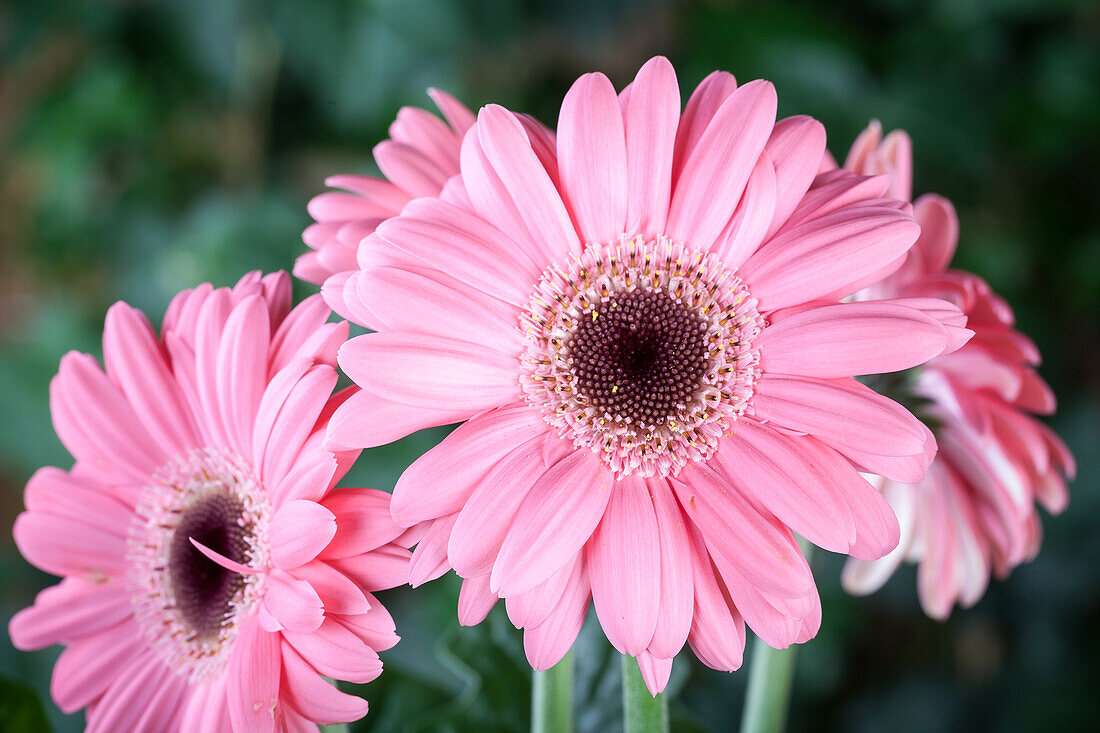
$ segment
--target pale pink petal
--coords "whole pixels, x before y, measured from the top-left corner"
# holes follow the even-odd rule
[[[365,591],[373,591],[384,590],[408,583],[411,554],[407,549],[398,547],[391,543],[376,550],[359,556],[337,560],[331,560],[329,564],[356,583]]]
[[[486,617],[498,600],[497,596],[489,590],[489,576],[487,572],[483,575],[465,578],[462,583],[458,603],[457,615],[460,624],[464,626],[472,626],[481,623]]]
[[[674,186],[699,141],[713,118],[726,99],[737,89],[736,79],[730,73],[722,71],[714,71],[704,78],[692,93],[686,105],[677,130],[675,148],[673,182]]]
[[[8,629],[14,646],[23,651],[42,648],[57,643],[66,643],[102,631],[118,624],[133,614],[131,599],[123,583],[118,581],[96,582],[70,576],[57,585],[46,588],[38,594],[33,605],[18,612],[11,619]]]
[[[632,84],[629,99],[623,108],[626,142],[626,175],[628,190],[625,232],[637,233],[648,241],[664,231],[671,195],[673,156],[680,113],[680,95],[674,69],[666,58],[658,56],[643,65]]]
[[[310,355],[301,352],[303,345],[329,320],[330,310],[319,293],[305,299],[280,323],[271,338],[270,349],[270,360],[265,374],[273,375],[292,361]]]
[[[673,658],[659,658],[647,651],[644,651],[636,657],[642,677],[650,694],[654,696],[663,691],[667,684],[671,673]]]
[[[389,129],[391,139],[411,146],[424,153],[427,158],[431,160],[439,171],[452,175],[458,172],[459,164],[459,139],[449,127],[438,117],[422,109],[414,107],[403,107],[399,111]]]
[[[653,500],[660,543],[660,586],[659,607],[656,626],[648,649],[656,658],[672,658],[681,650],[688,636],[692,623],[694,596],[694,584],[692,580],[691,543],[685,520],[668,481],[651,479],[646,482]]]
[[[321,599],[325,614],[342,614],[346,615],[365,614],[370,610],[370,605],[360,587],[331,564],[320,560],[315,560],[292,570],[291,574],[297,579],[307,582]]]
[[[499,460],[520,445],[547,431],[537,411],[531,409],[524,403],[518,403],[480,416],[460,426],[438,445],[409,466],[398,480],[393,493],[391,512],[398,525],[407,526],[456,512],[464,505],[476,487]]]
[[[575,576],[577,563],[584,563],[584,553],[578,553],[574,561],[564,566],[544,581],[524,593],[509,596],[506,600],[506,609],[509,618],[516,628],[534,627],[545,621],[552,612],[567,589],[569,583]]]
[[[798,227],[786,230],[763,246],[741,267],[741,273],[762,310],[773,310],[813,300],[834,292],[854,291],[868,275],[876,273],[905,253],[917,238],[920,229],[912,219],[891,207],[848,207]]]
[[[468,285],[516,306],[525,308],[529,302],[531,288],[537,280],[542,269],[520,244],[499,228],[500,222],[494,219],[496,226],[466,210],[438,199],[426,199],[412,203],[401,217],[391,219],[380,225],[377,234],[396,249],[407,253],[426,265],[445,273]]]
[[[341,488],[330,492],[320,503],[335,516],[336,534],[320,554],[321,559],[339,559],[371,551],[398,538],[405,530],[393,522],[390,513],[390,494],[380,490],[361,488]]]
[[[268,531],[272,560],[281,568],[288,569],[296,567],[312,560],[329,544],[338,530],[335,514],[324,506],[312,501],[297,499],[285,503],[274,513]]]
[[[746,638],[743,619],[721,585],[701,537],[696,536],[691,553],[694,606],[689,641],[692,650],[703,663],[712,668],[725,671],[732,671],[741,668]]]
[[[627,152],[623,117],[614,88],[607,77],[598,73],[589,73],[581,76],[572,86],[562,102],[558,123],[558,161],[562,188],[576,217],[581,239],[587,243],[613,243],[624,233],[627,210]]]
[[[575,451],[552,466],[535,484],[521,506],[504,542],[492,572],[491,588],[501,596],[505,596],[526,591],[566,564],[590,537],[600,521],[609,500],[614,476],[598,459],[587,451]]]
[[[797,597],[805,594],[813,585],[813,579],[801,555],[789,540],[789,533],[761,516],[745,498],[723,477],[705,464],[695,464],[670,481],[686,516],[698,527],[712,556],[726,558],[756,586],[786,597]],[[738,527],[738,532],[730,532],[730,527]],[[759,465],[751,465],[748,470],[758,469]],[[739,456],[743,451],[734,451]]]
[[[267,383],[268,371],[268,355],[271,333],[267,305],[261,296],[251,296],[235,307],[227,319],[218,348],[216,360],[217,402],[230,447],[241,455],[247,455],[252,443],[252,427]]]
[[[926,273],[942,272],[947,267],[954,255],[959,235],[959,222],[954,208],[950,201],[935,194],[925,194],[914,202],[913,216],[922,229],[914,249],[920,252]]]
[[[199,436],[191,413],[166,360],[166,352],[144,315],[124,303],[118,302],[108,310],[103,335],[104,359],[108,376],[118,387],[141,422],[166,454],[178,454],[199,445]]]
[[[662,551],[656,516],[647,485],[640,479],[627,476],[615,482],[602,519],[586,548],[586,557],[596,612],[608,640],[621,653],[636,656],[649,646],[657,621],[660,597]]]
[[[768,237],[777,230],[794,210],[816,177],[826,146],[826,136],[824,126],[809,116],[799,115],[782,119],[776,122],[765,149],[774,164],[777,191],[773,222],[766,233]]]
[[[208,683],[192,685],[190,696],[181,712],[179,731],[231,730],[232,723],[229,717],[228,706],[226,698],[226,680],[222,677]]]
[[[783,225],[779,231],[796,227],[809,220],[822,217],[834,211],[874,199],[879,199],[884,195],[889,185],[889,178],[885,176],[866,177],[853,175],[847,171],[835,170],[817,175],[810,188]]]
[[[372,311],[391,330],[447,337],[474,343],[505,354],[519,354],[523,345],[522,335],[518,327],[519,311],[505,302],[456,281],[445,283],[433,277],[399,268],[379,267],[360,272],[358,287],[372,293]]]
[[[283,665],[280,698],[309,720],[320,725],[330,725],[354,721],[366,715],[368,707],[367,700],[341,692],[332,684],[325,680],[289,645],[283,644],[281,648]]]
[[[876,560],[868,561],[850,558],[846,561],[841,577],[841,582],[846,592],[856,595],[867,595],[879,589],[895,572],[911,551],[917,527],[916,495],[918,487],[885,480],[883,488],[883,494],[899,521],[900,532],[898,546],[888,554]]]
[[[725,262],[731,270],[737,269],[760,245],[773,219],[777,190],[774,166],[765,151],[757,162],[749,179],[744,193],[726,229],[719,238],[712,251]]]
[[[262,480],[274,483],[286,476],[294,464],[304,443],[311,433],[338,379],[335,370],[327,365],[312,365],[302,370],[303,363],[310,360],[300,360],[291,363],[276,375],[268,385],[262,398],[256,419],[253,443],[253,461],[259,467]]]
[[[812,434],[833,445],[842,445],[881,455],[899,456],[921,454],[924,443],[924,431],[918,420],[898,404],[851,379],[822,379],[764,374],[757,383],[753,403],[756,417],[780,427]]]
[[[457,136],[461,138],[465,133],[475,122],[475,118],[468,108],[447,92],[437,88],[429,88],[427,92]]]
[[[264,631],[255,623],[241,623],[226,671],[229,713],[235,730],[262,731],[275,731],[275,711],[278,700],[282,664],[279,635]]]
[[[171,704],[171,700],[157,700],[158,692],[166,690],[179,691],[173,684],[173,673],[152,651],[146,651],[125,668],[120,669],[117,679],[88,712],[86,732],[91,733],[109,733],[126,730],[154,730],[139,727],[139,722],[149,711],[162,712],[153,706]],[[135,700],[142,700],[143,704],[135,704]]]
[[[674,186],[666,233],[672,239],[690,243],[695,248],[708,251],[717,240],[733,213],[774,125],[777,101],[774,88],[770,83],[757,80],[737,89],[724,101],[687,159]]]
[[[328,450],[343,450],[353,448],[370,448],[397,440],[421,429],[458,422],[470,416],[470,410],[449,410],[430,407],[415,407],[387,400],[365,390],[361,390],[352,396],[336,410],[328,425],[328,434],[325,445]]]
[[[493,467],[479,482],[459,513],[448,543],[447,555],[451,566],[463,577],[479,576],[490,572],[522,503],[537,481],[548,469],[543,459],[544,437],[540,436],[517,446],[514,450],[499,458]]]
[[[545,168],[535,153],[522,123],[512,113],[500,106],[491,104],[480,110],[476,131],[481,150],[515,208],[523,228],[510,233],[515,237],[524,230],[528,236],[516,240],[542,252],[544,256],[555,259],[579,248],[579,242],[564,203]],[[477,178],[466,176],[464,167],[464,179],[474,203],[480,204],[476,184]],[[488,218],[495,214],[495,210],[478,205],[479,212]]]
[[[439,577],[451,569],[447,556],[447,547],[451,531],[457,518],[457,512],[426,523],[430,526],[414,550],[409,567],[409,584],[414,588]]]
[[[307,663],[324,676],[359,683],[369,682],[380,674],[382,666],[376,652],[335,618],[329,618],[313,633],[283,632],[283,638]]]
[[[439,166],[426,154],[410,145],[389,140],[385,140],[375,146],[373,152],[375,160],[384,176],[399,188],[413,197],[435,196],[441,190],[449,175],[440,170]]]
[[[922,363],[943,352],[947,342],[946,330],[937,320],[917,310],[889,303],[861,302],[823,306],[793,315],[765,329],[756,342],[761,354],[761,367],[765,372],[828,378],[899,371]]]
[[[546,670],[558,663],[573,644],[583,625],[590,601],[589,583],[583,562],[575,562],[573,574],[559,600],[545,621],[537,626],[525,629],[523,636],[524,649],[528,661],[535,670]]]
[[[50,689],[52,698],[63,712],[72,713],[88,705],[100,697],[115,681],[123,670],[144,651],[148,648],[135,621],[131,617],[120,624],[102,632],[77,639],[63,650],[54,666]]]
[[[90,355],[71,352],[62,358],[58,374],[50,383],[50,410],[58,437],[74,457],[106,476],[128,476],[138,480],[144,480],[167,461],[167,457],[153,441],[118,388],[110,381]]]
[[[128,570],[126,526],[104,527],[93,523],[102,519],[91,512],[81,518],[42,512],[31,511],[22,513],[17,517],[13,530],[14,540],[22,555],[36,567],[56,575],[122,575]]]
[[[307,581],[299,579],[279,569],[275,569],[268,574],[266,581],[266,588],[262,603],[262,607],[277,624],[278,628],[268,628],[269,631],[289,630],[299,632],[312,632],[320,626],[324,617],[323,602],[317,593]]]

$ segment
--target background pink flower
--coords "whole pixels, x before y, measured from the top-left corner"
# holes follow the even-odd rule
[[[335,352],[347,335],[347,323],[326,323],[330,312],[317,295],[291,310],[290,279],[283,273],[263,277],[253,272],[231,289],[203,286],[177,295],[168,309],[160,338],[141,313],[120,302],[108,311],[103,339],[105,370],[89,354],[66,354],[51,387],[51,410],[57,434],[76,460],[71,469],[43,468],[26,485],[26,509],[15,522],[14,537],[25,558],[44,571],[65,577],[10,621],[11,640],[22,650],[65,644],[53,672],[52,696],[66,713],[86,708],[89,731],[298,730],[357,719],[367,711],[366,701],[340,692],[322,676],[365,683],[382,671],[377,652],[397,643],[392,620],[370,592],[406,582],[409,556],[405,531],[390,520],[388,494],[367,489],[333,489],[358,452],[332,452],[321,445],[330,416],[355,390],[333,394]]]
[[[905,369],[959,346],[970,335],[957,308],[943,301],[839,303],[900,265],[918,233],[905,203],[882,198],[889,180],[832,172],[817,176],[826,145],[823,127],[807,116],[776,120],[776,91],[760,80],[739,87],[731,75],[717,71],[699,84],[682,113],[675,72],[658,56],[619,95],[600,73],[579,78],[563,101],[556,137],[498,106],[485,107],[462,143],[460,176],[438,198],[417,199],[359,245],[360,271],[349,275],[339,296],[354,320],[379,332],[352,339],[340,352],[340,365],[363,389],[338,409],[328,431],[336,449],[379,445],[426,426],[466,422],[408,469],[397,484],[391,509],[399,525],[431,524],[414,554],[411,579],[416,585],[454,568],[464,579],[458,617],[465,624],[478,623],[502,597],[535,669],[551,667],[570,648],[592,600],[608,640],[621,652],[636,656],[651,692],[661,690],[685,640],[708,666],[731,670],[741,666],[745,621],[769,644],[781,648],[816,634],[821,604],[793,531],[826,548],[871,560],[895,547],[898,528],[890,508],[851,464],[902,480],[919,480],[935,447],[926,428],[900,406],[860,385],[852,376]]]
[[[1034,370],[1041,360],[1033,341],[1014,328],[1013,310],[978,275],[948,268],[957,246],[959,225],[952,203],[932,193],[916,199],[913,212],[923,230],[898,271],[864,291],[859,297],[941,298],[958,306],[975,336],[959,350],[933,359],[888,392],[891,396],[921,400],[920,412],[932,423],[940,449],[924,480],[912,486],[880,477],[875,479],[899,518],[902,540],[893,552],[877,561],[849,560],[842,579],[849,592],[864,594],[878,589],[904,560],[919,563],[918,588],[922,606],[932,618],[946,619],[955,603],[969,608],[983,595],[993,571],[1001,578],[1037,553],[1042,536],[1036,502],[1052,513],[1060,513],[1069,501],[1064,476],[1075,474],[1075,462],[1062,440],[1031,414],[1052,414],[1055,408],[1054,394]],[[844,166],[856,173],[887,173],[894,196],[907,199],[911,196],[911,142],[905,131],[895,131],[883,138],[880,124],[873,122],[855,141]]]

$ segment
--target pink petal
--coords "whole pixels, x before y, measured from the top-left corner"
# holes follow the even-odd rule
[[[389,130],[391,139],[407,144],[423,152],[434,164],[437,169],[448,176],[458,173],[459,167],[459,139],[445,123],[436,116],[422,109],[414,107],[403,107],[398,113]]]
[[[361,387],[384,398],[416,407],[443,407],[448,410],[480,411],[513,401],[521,396],[518,377],[519,362],[517,358],[464,341],[444,337],[405,333],[372,333],[351,339],[340,350],[340,367]]]
[[[770,134],[774,123],[777,103],[774,87],[768,82],[754,81],[736,90],[724,101],[688,158],[674,187],[666,231],[670,238],[690,243],[695,248],[709,250],[732,216],[752,171]]]
[[[427,93],[442,113],[456,135],[461,138],[465,133],[475,122],[475,118],[468,108],[448,93],[438,88],[428,88]]]
[[[745,641],[744,621],[719,582],[702,539],[698,537],[693,543],[697,545],[691,554],[694,591],[694,604],[689,642],[693,651],[702,662],[711,668],[726,671],[734,671],[742,666]]]
[[[898,404],[851,379],[828,380],[765,374],[757,382],[753,403],[757,418],[784,428],[815,435],[830,444],[838,444],[881,455],[901,456],[919,454],[923,450],[924,432],[918,420]]]
[[[295,578],[307,582],[319,596],[323,604],[325,614],[343,614],[347,615],[364,614],[371,609],[363,591],[357,584],[329,563],[319,560],[315,560],[293,570],[292,574]]]
[[[268,356],[271,328],[266,302],[259,296],[250,296],[234,308],[227,319],[218,348],[216,360],[217,400],[221,418],[232,448],[242,455],[247,455],[252,443],[252,429],[267,382],[268,372]]]
[[[54,666],[51,683],[51,696],[63,712],[71,714],[95,701],[118,679],[120,672],[149,647],[132,617],[109,629],[86,637],[77,639],[63,650]]]
[[[269,383],[260,403],[253,436],[253,461],[260,467],[261,479],[274,484],[283,479],[294,465],[303,445],[310,435],[335,386],[338,377],[334,369],[326,365],[308,366],[309,360],[297,360],[283,369]]]
[[[358,287],[372,294],[372,311],[391,330],[401,331],[448,337],[477,344],[510,355],[520,353],[524,341],[518,326],[519,312],[515,307],[454,280],[444,283],[442,278],[435,278],[397,268],[379,267],[365,270],[359,274]]]
[[[539,436],[520,445],[500,459],[480,481],[459,513],[450,537],[447,552],[449,562],[459,575],[466,577],[479,576],[490,572],[522,503],[538,480],[549,469],[543,459],[544,437]]]
[[[456,512],[461,509],[476,487],[499,460],[516,448],[548,430],[538,413],[522,402],[487,413],[464,423],[438,445],[415,461],[398,480],[393,493],[391,512],[395,521],[403,527]]]
[[[431,580],[438,578],[451,569],[447,556],[447,547],[451,531],[457,518],[457,512],[428,522],[429,527],[413,552],[409,568],[409,584],[415,588]]]
[[[365,683],[377,677],[383,666],[376,653],[345,626],[333,618],[329,618],[313,633],[283,632],[283,638],[305,661],[322,675],[336,679],[359,683]]]
[[[733,93],[737,86],[735,78],[730,73],[722,71],[713,71],[696,88],[690,96],[678,126],[675,148],[673,182],[674,186],[699,141],[717,112],[727,98]]]
[[[627,209],[627,153],[623,117],[614,88],[607,77],[598,73],[589,73],[582,76],[574,83],[563,100],[558,122],[558,160],[562,188],[576,217],[581,238],[587,243],[615,243],[624,231]]]
[[[262,602],[262,607],[278,625],[277,629],[269,627],[268,631],[288,630],[302,632],[312,632],[320,626],[324,617],[323,602],[317,593],[307,581],[299,579],[279,569],[269,572],[266,582],[266,589]]]
[[[506,600],[506,606],[508,617],[517,628],[533,627],[539,625],[549,617],[567,589],[568,585],[575,576],[577,563],[583,562],[583,554],[579,553],[573,562],[561,568],[544,581],[524,593],[509,596]]]
[[[166,454],[180,454],[200,443],[192,415],[167,363],[165,351],[145,316],[125,303],[118,302],[107,313],[103,337],[104,358],[108,376],[118,387],[141,422]]]
[[[920,229],[912,219],[898,211],[887,207],[850,207],[785,231],[768,242],[743,265],[741,273],[762,310],[773,310],[813,300],[834,292],[851,292],[869,275],[878,271],[904,254],[917,238]]]
[[[870,301],[823,306],[798,313],[764,329],[757,341],[761,356],[761,367],[765,372],[826,378],[834,378],[899,371],[922,363],[942,353],[947,343],[945,328],[935,319],[916,310],[897,305]]]
[[[387,400],[365,390],[360,390],[337,409],[329,423],[325,446],[330,450],[344,450],[354,448],[370,448],[397,440],[421,429],[458,422],[469,416],[469,410],[445,410],[429,407],[415,407]]]
[[[766,152],[761,154],[748,181],[745,191],[726,229],[720,237],[713,250],[718,257],[722,258],[730,269],[737,269],[760,245],[773,219],[777,193],[775,169]]]
[[[365,591],[373,591],[384,590],[408,583],[411,553],[406,549],[390,544],[369,553],[339,560],[331,560],[329,564],[355,582]]]
[[[537,481],[524,501],[506,538],[492,572],[491,589],[502,597],[526,591],[566,564],[581,548],[597,527],[610,497],[613,475],[596,457],[587,451],[575,451],[555,464]]]
[[[851,513],[839,492],[831,490],[828,477],[816,466],[807,460],[792,439],[748,419],[740,419],[723,442],[716,457],[716,462],[743,492],[753,497],[784,524],[816,545],[835,552],[846,552],[856,536]],[[746,571],[747,578],[756,584],[760,580]],[[769,592],[778,592],[774,588],[761,587]],[[713,540],[704,529],[708,542]]]
[[[320,294],[315,294],[307,298],[290,312],[287,318],[280,323],[271,338],[270,351],[271,355],[267,373],[273,375],[295,359],[311,355],[300,352],[302,348],[313,335],[326,324],[331,314],[329,307]]]
[[[657,621],[660,596],[660,567],[662,551],[655,512],[648,488],[641,479],[626,477],[614,483],[603,517],[586,549],[586,556],[595,608],[602,627],[612,645],[622,653],[636,656],[649,646]]]
[[[226,671],[229,711],[234,730],[263,731],[274,731],[275,725],[274,715],[279,695],[279,686],[282,668],[279,635],[263,631],[257,623],[242,623]]]
[[[623,111],[626,140],[626,177],[628,188],[625,232],[634,232],[649,240],[663,232],[670,202],[674,147],[680,114],[680,95],[674,69],[666,58],[658,56],[647,62],[639,71],[631,87],[631,95]]]
[[[72,455],[87,465],[108,476],[127,476],[143,481],[167,461],[167,456],[152,440],[121,392],[109,380],[92,357],[71,351],[62,358],[58,374],[50,383],[50,409],[57,435]]]
[[[320,443],[323,438],[321,434],[314,432],[306,442],[294,463],[287,470],[286,474],[269,488],[272,501],[277,504],[298,500],[314,501],[321,498],[330,485],[339,479],[337,458],[330,452],[320,448]]]
[[[427,155],[413,146],[391,140],[385,140],[375,146],[373,152],[375,160],[384,176],[413,198],[438,195],[449,176]]]
[[[518,307],[527,308],[531,291],[542,270],[529,253],[510,236],[480,217],[452,204],[436,199],[426,199],[412,203],[405,211],[403,216],[388,220],[378,227],[377,234],[394,247],[430,267],[445,273],[470,286]]]
[[[574,571],[565,591],[545,621],[537,626],[525,629],[523,637],[524,648],[528,661],[535,670],[546,670],[558,663],[573,644],[583,624],[590,600],[589,585],[583,562],[574,562]]]
[[[122,575],[129,568],[126,526],[104,527],[91,524],[100,518],[92,514],[79,518],[43,512],[30,511],[21,513],[17,518],[13,530],[14,540],[22,555],[36,567],[56,575]]]
[[[339,559],[367,552],[397,539],[405,529],[394,523],[389,510],[391,497],[388,493],[374,489],[356,488],[341,488],[331,492],[322,500],[322,505],[335,515],[336,531],[334,537],[321,553],[322,559]]]
[[[664,690],[668,682],[671,673],[673,658],[658,658],[646,650],[637,656],[637,660],[641,674],[650,694],[655,696]]]
[[[357,720],[367,713],[368,703],[361,698],[341,692],[334,685],[325,680],[289,645],[282,644],[283,683],[280,695],[288,704],[310,721],[323,725],[339,724]]]
[[[804,197],[799,202],[795,209],[781,227],[780,232],[800,225],[810,220],[822,217],[834,211],[863,202],[880,198],[884,195],[889,184],[889,178],[885,176],[866,177],[853,175],[846,171],[834,170],[818,175]]]
[[[172,681],[168,678],[173,672],[151,651],[147,651],[121,670],[116,680],[88,712],[86,730],[90,733],[106,733],[123,730],[138,730],[138,723],[148,706],[153,703],[157,692]],[[143,704],[134,704],[140,699]]]
[[[686,514],[699,529],[712,556],[726,558],[755,585],[785,597],[801,597],[813,586],[813,579],[803,558],[789,540],[789,533],[768,521],[724,478],[706,464],[697,464],[670,481]],[[729,530],[734,527],[738,528],[737,533]]]
[[[915,486],[889,481],[884,481],[883,496],[899,520],[899,541],[896,548],[886,555],[876,560],[869,561],[850,558],[845,564],[841,577],[841,583],[845,591],[854,595],[867,595],[879,589],[894,574],[911,550],[917,526],[916,522],[917,516],[916,502],[919,489]]]
[[[268,531],[272,560],[281,568],[288,569],[300,566],[316,557],[330,542],[338,531],[334,513],[324,506],[313,501],[293,500],[280,507],[273,516]]]
[[[810,186],[816,176],[826,149],[826,136],[824,126],[809,116],[799,115],[782,119],[776,122],[765,149],[775,166],[777,196],[773,221],[766,235],[771,235],[786,221]]]
[[[460,625],[465,626],[472,626],[481,623],[486,617],[498,600],[497,596],[489,590],[489,574],[466,578],[462,581],[457,612]]]
[[[940,272],[946,269],[954,255],[958,239],[959,225],[955,209],[949,200],[935,194],[925,194],[914,202],[914,217],[921,228],[921,234],[914,248],[920,252],[926,272]]]
[[[518,242],[530,243],[550,259],[557,259],[579,248],[579,243],[564,203],[543,165],[535,153],[522,123],[512,113],[500,106],[489,104],[478,114],[477,139],[486,160],[499,180],[506,196],[512,201],[521,222],[514,230],[506,229]],[[466,175],[464,167],[464,180],[478,210],[488,219],[496,222],[495,213],[499,206],[489,208],[478,199],[483,189],[477,187],[478,177]]]
[[[672,658],[681,650],[688,636],[692,624],[694,589],[692,578],[692,548],[684,517],[676,501],[673,490],[667,481],[649,479],[648,483],[657,521],[661,555],[660,562],[660,586],[659,607],[656,626],[647,650],[658,658]]]
[[[74,577],[63,579],[60,584],[46,588],[38,594],[33,605],[16,613],[9,622],[9,634],[15,647],[25,651],[42,648],[57,643],[68,643],[114,626],[131,616],[134,612],[130,594],[116,581],[96,582]]]

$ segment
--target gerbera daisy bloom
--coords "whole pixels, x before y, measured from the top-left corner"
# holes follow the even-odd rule
[[[89,731],[300,731],[361,718],[368,703],[339,691],[321,676],[366,683],[382,671],[377,653],[398,642],[391,618],[370,592],[407,582],[409,557],[404,529],[392,523],[387,493],[361,488],[334,488],[358,453],[328,451],[322,439],[332,413],[355,389],[333,395],[336,350],[347,337],[347,323],[326,323],[330,312],[318,295],[291,309],[290,279],[284,272],[262,278],[253,272],[232,289],[203,286],[180,294],[171,303],[159,338],[141,313],[121,302],[108,311],[104,335],[105,371],[90,354],[66,354],[51,385],[51,410],[57,434],[76,460],[72,469],[43,468],[30,479],[13,535],[22,554],[39,569],[65,578],[12,618],[9,633],[18,649],[36,649],[57,643],[66,645],[53,671],[52,696],[66,713],[86,708]]]
[[[1012,308],[975,274],[948,268],[957,244],[959,225],[953,205],[941,196],[926,193],[914,202],[914,214],[923,231],[901,268],[857,297],[933,297],[951,301],[966,315],[975,336],[960,350],[936,358],[914,371],[881,386],[904,401],[919,401],[938,439],[939,453],[922,481],[912,486],[879,476],[874,479],[896,512],[901,526],[901,541],[896,549],[878,561],[850,560],[842,577],[845,589],[866,595],[880,587],[903,561],[918,562],[918,592],[925,613],[940,620],[947,617],[955,604],[970,608],[983,594],[993,571],[1001,578],[1038,552],[1042,529],[1035,501],[1054,514],[1063,511],[1069,499],[1064,477],[1075,475],[1075,461],[1062,441],[1032,414],[1051,414],[1055,408],[1054,394],[1034,370],[1041,358],[1033,342],[1014,327]],[[844,166],[855,173],[889,173],[892,194],[907,201],[911,195],[911,139],[901,130],[883,137],[880,125],[875,121],[856,139]]]
[[[439,89],[429,89],[428,93],[443,114],[446,122],[425,110],[413,107],[402,108],[389,128],[390,138],[375,146],[374,158],[384,178],[350,174],[336,175],[326,179],[326,186],[345,190],[325,192],[316,196],[309,202],[308,209],[315,222],[303,232],[303,240],[311,250],[298,257],[294,267],[295,276],[319,286],[332,276],[357,268],[356,253],[359,242],[374,231],[379,223],[399,213],[406,203],[417,197],[438,195],[448,179],[459,173],[459,155],[462,136],[474,122],[474,116],[461,102]]]
[[[556,139],[534,138],[518,118],[498,105],[485,107],[462,144],[460,176],[439,197],[415,200],[363,242],[343,296],[354,319],[376,331],[345,343],[338,361],[362,389],[335,413],[328,435],[337,450],[376,445],[425,426],[465,422],[403,474],[393,494],[392,513],[404,527],[430,521],[409,571],[414,585],[454,568],[464,579],[458,612],[463,623],[478,623],[499,597],[523,634],[528,659],[537,670],[553,666],[571,646],[592,599],[605,634],[617,649],[637,658],[651,692],[664,688],[674,656],[687,640],[705,664],[732,671],[741,665],[745,624],[778,648],[813,637],[820,622],[820,598],[792,531],[829,550],[875,559],[895,547],[899,528],[887,504],[849,462],[898,478],[919,479],[929,458],[929,432],[903,408],[856,382],[851,376],[910,368],[966,337],[950,305],[838,302],[898,265],[919,232],[904,203],[881,198],[888,180],[835,172],[816,177],[825,149],[824,129],[809,117],[777,120],[773,85],[760,80],[738,87],[731,74],[715,72],[695,90],[682,114],[675,72],[665,58],[654,58],[620,95],[600,73],[578,79],[563,102]]]

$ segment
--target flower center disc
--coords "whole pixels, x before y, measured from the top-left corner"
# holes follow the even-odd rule
[[[245,462],[214,448],[191,452],[161,469],[143,491],[131,533],[131,576],[136,592],[133,598],[135,614],[152,646],[170,666],[194,682],[222,669],[236,636],[238,620],[249,614],[263,593],[264,573],[243,575],[227,569],[206,557],[190,543],[192,539],[235,563],[256,568],[268,566],[267,526],[271,512],[265,492]]]
[[[726,428],[743,413],[758,375],[758,355],[751,345],[763,326],[754,301],[741,281],[714,256],[696,252],[663,237],[649,242],[624,238],[616,245],[591,245],[565,268],[551,267],[541,276],[522,322],[526,337],[522,383],[529,403],[542,409],[545,420],[578,447],[592,447],[617,474],[673,475],[690,463],[709,458]]]

